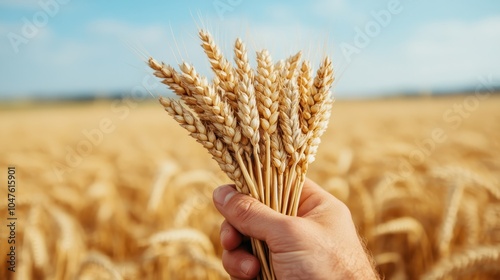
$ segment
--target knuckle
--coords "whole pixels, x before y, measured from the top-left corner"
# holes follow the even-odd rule
[[[287,232],[295,234],[300,233],[301,231],[294,220],[284,218],[286,219],[281,219],[276,221],[276,227],[281,229],[284,231],[282,232]]]
[[[248,199],[240,199],[233,202],[233,214],[235,219],[244,223],[251,221],[255,216],[255,210],[254,212],[255,204],[258,202]]]
[[[340,202],[336,205],[338,213],[340,214],[347,217],[351,217],[351,212],[349,208],[345,203],[341,202]]]

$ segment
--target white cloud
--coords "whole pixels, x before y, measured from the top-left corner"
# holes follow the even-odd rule
[[[141,27],[133,27],[119,22],[107,21],[92,22],[78,37],[71,38],[56,36],[48,25],[36,37],[31,39],[28,44],[21,46],[18,54],[14,55],[8,52],[0,52],[0,58],[8,67],[9,71],[4,67],[0,72],[5,72],[5,77],[9,78],[9,83],[1,85],[0,93],[21,91],[32,92],[57,93],[90,90],[114,90],[131,88],[136,85],[140,85],[142,78],[148,73],[142,57],[138,57],[131,48],[135,48],[148,53],[162,53],[168,51],[166,33],[163,27],[153,25]],[[26,65],[30,65],[30,83],[24,83],[21,77],[25,77]],[[1,41],[8,45],[7,41]]]
[[[442,56],[454,55],[469,55],[473,51],[493,46],[500,41],[500,17],[483,20],[472,24],[458,21],[438,22],[428,24],[419,29],[415,37],[407,44],[409,54],[426,57],[427,56],[434,58]]]
[[[429,83],[450,83],[471,80],[477,75],[499,74],[500,57],[498,53],[500,46],[500,17],[494,17],[471,23],[456,21],[450,21],[430,23],[420,28],[412,39],[405,44],[404,54],[408,63],[414,67],[415,74],[423,80],[429,81]]]
[[[428,23],[420,27],[414,34],[410,34],[408,40],[386,50],[366,48],[351,64],[339,82],[339,90],[346,92],[377,92],[405,90],[429,91],[435,89],[461,89],[465,87],[474,87],[478,82],[478,76],[500,76],[500,57],[498,53],[500,46],[500,16],[469,23],[462,21],[443,21]]]

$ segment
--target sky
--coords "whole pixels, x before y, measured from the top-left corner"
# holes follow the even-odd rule
[[[310,59],[316,69],[322,57],[328,55],[332,57],[336,74],[334,94],[341,98],[377,96],[411,91],[422,93],[473,88],[485,80],[500,86],[500,0],[471,1],[459,0],[420,1],[414,0],[382,0],[254,1],[246,0],[170,1],[24,0],[0,0],[0,99],[24,99],[34,97],[70,97],[86,92],[104,96],[118,91],[128,94],[143,83],[151,73],[145,62],[149,55],[175,67],[183,61],[191,62],[204,76],[212,77],[208,62],[201,49],[197,34],[198,28],[206,28],[211,32],[227,57],[232,60],[231,48],[238,36],[248,45],[250,59],[255,59],[255,51],[267,48],[276,62],[302,50],[304,59]],[[166,88],[155,84],[150,86],[153,94],[168,94]]]

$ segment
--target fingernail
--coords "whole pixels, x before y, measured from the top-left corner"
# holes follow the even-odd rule
[[[240,269],[241,267],[242,272],[246,275],[248,275],[249,272],[252,266],[253,262],[250,260],[244,260],[241,264]]]
[[[218,187],[214,192],[214,201],[218,204],[222,206],[235,194],[236,194],[236,192],[231,186],[225,185],[224,186]]]

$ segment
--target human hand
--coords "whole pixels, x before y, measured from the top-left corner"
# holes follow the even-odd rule
[[[277,279],[378,279],[371,263],[359,239],[349,210],[346,205],[310,180],[306,180],[301,196],[297,217],[286,216],[275,211],[249,196],[238,193],[232,185],[225,185],[218,188],[214,191],[214,203],[219,212],[226,218],[221,227],[221,241],[223,249],[222,261],[224,267],[232,279],[253,279],[259,274],[260,265],[256,257],[251,254],[248,237],[253,237],[266,242],[270,251],[273,267]]]

